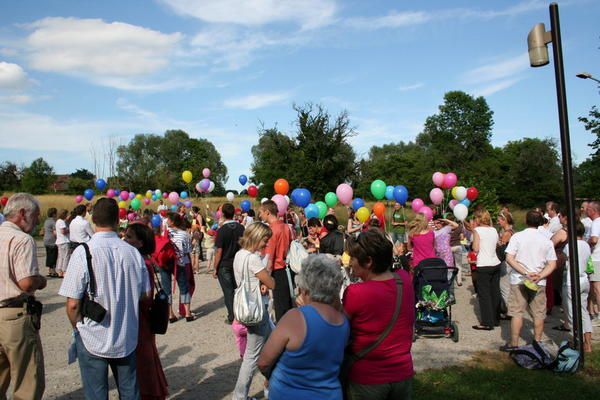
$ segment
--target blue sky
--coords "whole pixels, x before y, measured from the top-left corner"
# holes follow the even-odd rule
[[[102,176],[102,156],[111,143],[126,144],[137,133],[162,133],[168,129],[183,129],[193,137],[205,137],[215,144],[228,168],[230,179],[227,188],[240,189],[237,178],[240,174],[250,175],[251,146],[257,143],[259,126],[275,126],[292,136],[295,132],[293,104],[320,103],[334,115],[346,109],[358,135],[351,140],[359,156],[366,156],[370,146],[415,139],[428,115],[436,113],[446,91],[459,90],[485,97],[494,113],[493,144],[498,145],[524,137],[558,137],[558,122],[553,67],[529,68],[526,35],[534,24],[543,21],[550,30],[547,1],[462,1],[220,0],[38,1],[0,2],[0,160],[27,164],[41,155],[60,173],[69,173],[80,167],[93,170],[92,151],[97,155]],[[591,0],[559,1],[572,143],[576,162],[586,158],[592,138],[577,120],[599,102],[599,91],[593,81],[575,78],[576,72],[587,71],[600,78],[600,2]]]

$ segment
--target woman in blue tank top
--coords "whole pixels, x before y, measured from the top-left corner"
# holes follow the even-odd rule
[[[300,293],[298,303],[303,305],[299,308],[288,311],[280,321],[265,345],[258,361],[258,367],[269,379],[269,400],[283,399],[287,400],[302,399],[342,399],[342,391],[338,377],[350,331],[349,324],[342,312],[339,295],[343,279],[338,261],[326,255],[314,255],[304,261],[302,271],[295,279]]]

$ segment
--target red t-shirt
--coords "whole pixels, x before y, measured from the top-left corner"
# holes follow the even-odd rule
[[[279,220],[269,225],[273,233],[267,244],[265,251],[273,261],[273,270],[285,269],[286,263],[286,259],[292,238],[290,229],[288,225],[282,221]]]
[[[411,266],[416,267],[422,259],[432,258],[436,257],[434,246],[435,239],[435,235],[433,231],[429,231],[428,233],[415,235],[410,238],[413,252]]]
[[[403,297],[399,316],[394,327],[384,341],[364,357],[354,363],[350,375],[350,380],[361,385],[380,384],[402,381],[411,378],[414,374],[411,352],[415,315],[414,298],[414,292],[409,274],[404,269],[396,272],[403,280]],[[397,289],[394,279],[382,281],[369,281],[349,285],[344,294],[344,309],[350,320],[352,341],[351,350],[354,354],[377,340],[392,318],[395,307]]]

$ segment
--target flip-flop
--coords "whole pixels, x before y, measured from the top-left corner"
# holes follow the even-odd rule
[[[556,326],[552,328],[553,330],[566,332],[570,332],[570,329],[567,328],[563,325],[558,325],[560,326]]]

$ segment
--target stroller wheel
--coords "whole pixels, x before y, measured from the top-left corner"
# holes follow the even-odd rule
[[[451,324],[453,332],[452,331],[452,336],[451,338],[454,343],[455,341],[455,343],[459,341],[459,332],[457,324],[454,322],[451,323]]]

